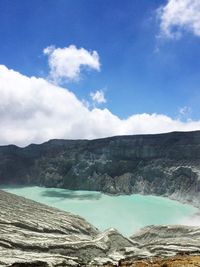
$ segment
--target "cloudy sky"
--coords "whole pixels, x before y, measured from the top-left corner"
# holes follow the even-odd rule
[[[200,0],[84,0],[0,0],[0,144],[15,144],[23,146],[33,143],[40,143],[53,138],[63,138],[68,139],[87,138],[91,139],[115,135],[157,133],[179,130],[179,131],[200,130]]]

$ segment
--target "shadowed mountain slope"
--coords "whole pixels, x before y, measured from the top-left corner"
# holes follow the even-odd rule
[[[192,203],[199,207],[200,193],[200,131],[194,132],[175,132],[163,134],[151,135],[122,136],[93,140],[52,140],[40,145],[32,145],[22,148],[12,145],[0,147],[0,184],[6,184],[29,185],[39,185],[49,187],[56,187],[72,189],[93,190],[116,194],[128,194],[135,193],[161,195],[168,196],[175,199]]]

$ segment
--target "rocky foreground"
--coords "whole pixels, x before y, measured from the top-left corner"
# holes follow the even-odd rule
[[[140,260],[135,260],[137,261],[131,260],[125,260],[120,262],[118,266],[123,267],[199,267],[200,265],[200,256],[196,256],[181,255],[172,257],[164,258],[154,258],[147,260],[148,259]],[[116,265],[112,265],[111,264],[107,265],[104,265],[104,267],[116,267]]]
[[[35,266],[41,267],[54,266],[99,266],[115,264],[115,266],[130,266],[128,265],[120,265],[139,261],[152,259],[156,257],[169,257],[186,254],[191,256],[200,255],[200,227],[176,226],[152,226],[144,228],[138,233],[128,238],[124,237],[113,228],[102,233],[78,216],[67,213],[12,194],[0,191],[0,266],[26,267]],[[129,265],[132,266],[147,266],[145,265]]]
[[[122,136],[93,140],[52,140],[40,145],[32,145],[22,148],[12,145],[0,147],[0,184],[7,184],[34,185],[50,187],[57,187],[78,190],[92,190],[116,194],[130,194],[134,193],[160,195],[169,197],[183,202],[187,202],[199,207],[200,199],[200,131],[193,132],[176,132],[164,134],[150,135]]]

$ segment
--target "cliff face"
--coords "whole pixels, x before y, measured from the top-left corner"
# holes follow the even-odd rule
[[[71,189],[94,190],[115,194],[117,193],[124,194],[138,193],[170,196],[175,199],[190,202],[199,206],[200,194],[200,131],[194,132],[176,132],[164,134],[154,135],[122,136],[93,140],[52,140],[40,145],[30,145],[24,148],[20,148],[12,145],[0,147],[0,184],[7,184],[40,185],[50,187],[59,187]]]

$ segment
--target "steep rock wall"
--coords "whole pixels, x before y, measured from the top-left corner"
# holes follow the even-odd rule
[[[193,132],[176,132],[164,134],[151,135],[122,136],[93,140],[52,140],[40,145],[30,145],[24,148],[20,148],[13,145],[0,147],[0,184],[35,185],[73,189],[90,190],[95,190],[113,194],[128,194],[135,193],[150,194],[166,196],[179,200],[189,202],[199,206],[200,194],[200,131]]]

